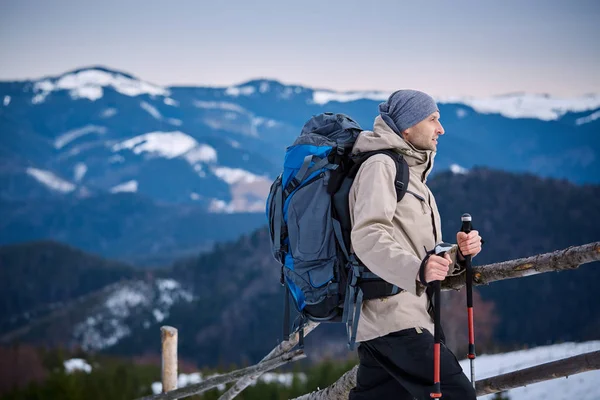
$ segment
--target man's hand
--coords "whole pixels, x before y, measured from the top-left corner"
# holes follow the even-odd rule
[[[446,256],[442,257],[435,255],[431,255],[428,260],[424,268],[424,272],[425,280],[428,283],[439,280],[440,281],[444,280],[448,273],[450,264],[452,263],[451,257],[447,254],[444,255]]]
[[[477,255],[481,251],[482,241],[478,231],[474,230],[467,234],[464,232],[457,232],[457,241],[460,251],[458,255],[461,260],[465,258],[461,256],[471,255],[473,257]]]

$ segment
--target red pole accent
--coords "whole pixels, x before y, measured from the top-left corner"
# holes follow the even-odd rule
[[[473,309],[472,307],[468,307],[468,314],[469,334],[469,342],[470,344],[474,344],[474,330],[473,313]]]
[[[441,398],[442,396],[440,385],[440,343],[434,343],[434,391],[430,393],[430,398]]]
[[[434,347],[434,383],[436,383],[440,382],[440,344],[435,342]]]

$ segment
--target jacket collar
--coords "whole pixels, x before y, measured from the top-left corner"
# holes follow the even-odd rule
[[[410,143],[404,140],[401,136],[396,134],[384,121],[380,116],[376,116],[374,124],[373,131],[365,131],[361,132],[353,148],[353,153],[372,151],[386,149],[392,149],[402,154],[410,168],[420,176],[422,181],[426,182],[427,178],[432,170],[436,153],[430,150],[421,150],[416,148]]]

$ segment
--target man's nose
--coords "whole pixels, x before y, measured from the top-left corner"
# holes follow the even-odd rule
[[[445,131],[442,125],[440,123],[439,126],[437,130],[437,134],[442,135],[446,132]]]

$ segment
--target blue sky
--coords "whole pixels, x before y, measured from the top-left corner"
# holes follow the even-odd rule
[[[339,90],[394,90],[400,88],[417,88],[438,96],[459,95],[485,96],[521,91],[566,96],[600,93],[600,1],[591,0],[417,1],[386,0],[342,1],[231,0],[227,1],[92,0],[0,0],[0,80],[26,79],[59,74],[82,66],[101,65],[131,73],[145,80],[162,85],[193,85],[226,86],[254,78],[271,78],[287,83]]]

